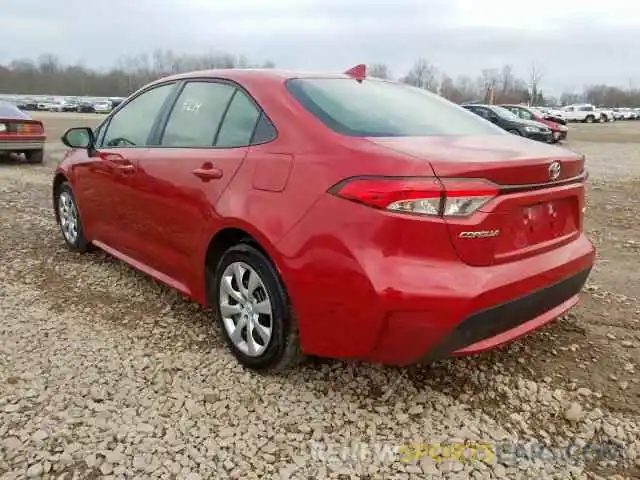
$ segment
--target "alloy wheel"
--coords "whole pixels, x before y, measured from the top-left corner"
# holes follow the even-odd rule
[[[78,215],[76,206],[72,196],[68,191],[62,191],[59,196],[58,201],[58,210],[61,228],[66,241],[70,244],[75,244],[78,238]]]
[[[271,303],[268,292],[260,275],[249,264],[242,262],[233,262],[227,266],[222,275],[219,292],[219,304],[223,325],[231,341],[236,348],[249,357],[258,357],[263,354],[269,345],[273,331],[273,316]]]

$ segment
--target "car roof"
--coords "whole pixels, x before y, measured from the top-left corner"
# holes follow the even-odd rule
[[[294,71],[282,69],[239,68],[232,69],[217,69],[194,71],[175,75],[161,79],[166,80],[197,78],[221,78],[230,80],[241,81],[244,79],[257,79],[261,78],[286,80],[296,78],[353,78],[348,75],[343,73],[328,73],[306,72]]]
[[[254,84],[264,81],[266,83],[283,83],[291,79],[355,79],[351,76],[344,73],[326,73],[294,71],[281,69],[237,68],[235,69],[217,69],[193,71],[169,76],[161,78],[150,84],[153,85],[169,81],[210,78],[226,80],[242,84],[246,82]],[[394,83],[394,82],[373,77],[369,77],[369,79]]]

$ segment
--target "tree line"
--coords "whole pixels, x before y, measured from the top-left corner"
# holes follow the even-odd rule
[[[121,57],[110,69],[98,70],[79,65],[66,65],[53,54],[44,54],[36,59],[18,59],[0,67],[0,94],[41,94],[75,96],[126,96],[150,81],[169,75],[188,71],[221,68],[275,68],[274,62],[252,63],[245,56],[219,52],[200,54],[177,53],[170,50],[157,50],[152,53]],[[601,85],[588,86],[582,92],[565,92],[558,98],[545,94],[543,87],[545,75],[533,64],[525,77],[518,76],[511,65],[484,69],[477,76],[463,75],[453,78],[424,58],[418,58],[407,73],[396,78],[386,64],[380,63],[369,64],[368,75],[386,79],[395,78],[408,84],[435,92],[457,103],[469,102],[502,103],[526,103],[534,105],[563,105],[582,102],[615,107],[621,106],[640,107],[640,89]]]

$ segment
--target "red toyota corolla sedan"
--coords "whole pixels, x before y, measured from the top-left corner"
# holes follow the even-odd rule
[[[65,240],[72,250],[83,252],[92,244],[217,311],[217,319],[233,354],[247,367],[264,370],[288,367],[304,354],[356,359],[400,365],[480,352],[508,342],[553,320],[575,304],[594,261],[594,248],[583,232],[584,195],[586,175],[584,158],[576,153],[514,136],[434,94],[398,83],[366,78],[362,65],[342,75],[313,75],[267,70],[204,71],[168,77],[144,87],[119,106],[95,129],[69,129],[62,139],[71,149],[56,170],[53,186],[55,212]]]

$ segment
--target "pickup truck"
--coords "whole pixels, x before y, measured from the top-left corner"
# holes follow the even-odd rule
[[[601,121],[601,111],[594,106],[589,104],[582,104],[580,105],[571,105],[567,106],[562,109],[566,120],[575,122],[592,123]]]

